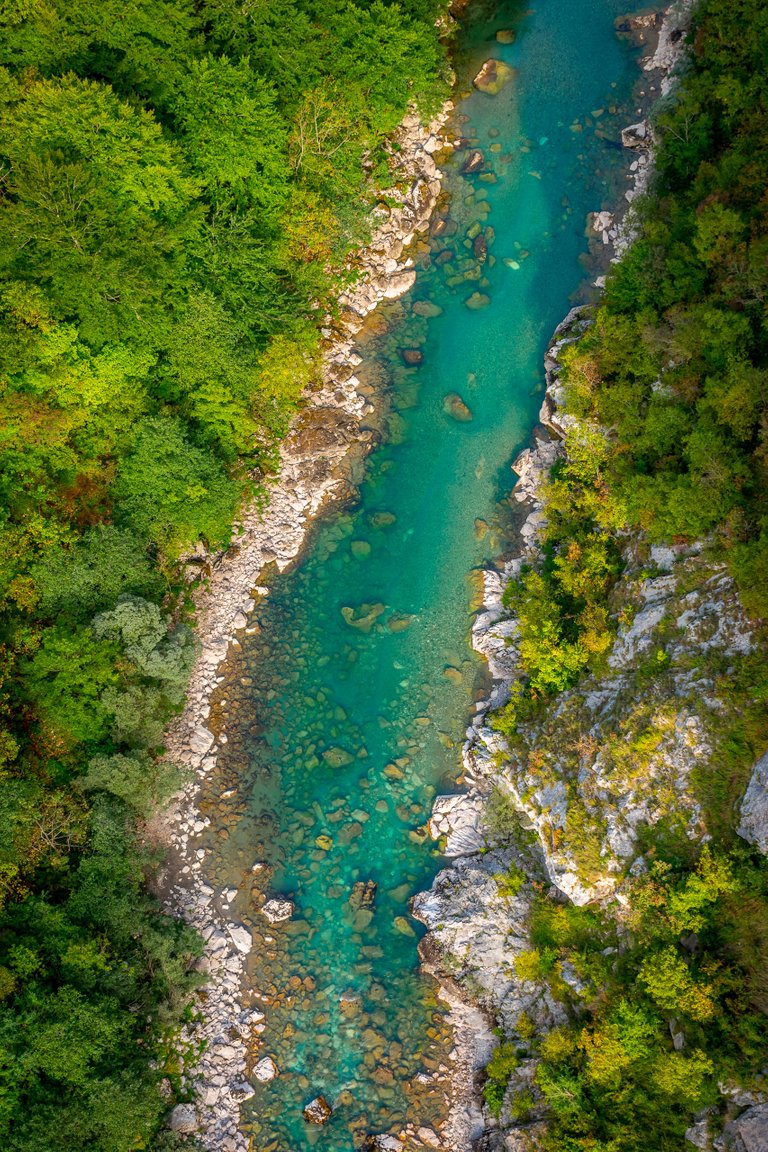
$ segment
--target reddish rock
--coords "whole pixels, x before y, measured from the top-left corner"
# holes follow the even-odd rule
[[[323,1096],[318,1096],[307,1104],[303,1111],[303,1117],[306,1122],[317,1125],[322,1125],[326,1123],[332,1114],[332,1108]]]

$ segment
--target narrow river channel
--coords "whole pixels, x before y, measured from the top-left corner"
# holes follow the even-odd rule
[[[534,8],[504,0],[469,9],[455,60],[458,82],[454,130],[485,155],[482,173],[462,174],[467,148],[445,163],[446,221],[417,253],[418,281],[411,295],[387,309],[360,345],[360,378],[385,378],[390,408],[383,442],[368,459],[357,503],[316,525],[308,552],[293,572],[274,581],[270,597],[259,604],[216,708],[229,740],[208,792],[214,883],[240,889],[232,909],[246,914],[253,883],[296,902],[292,920],[272,926],[260,916],[248,970],[266,1020],[257,1055],[271,1055],[281,1072],[246,1105],[243,1121],[255,1152],[352,1152],[370,1132],[398,1132],[406,1121],[439,1126],[444,1103],[438,1077],[450,1064],[450,1036],[434,987],[418,970],[416,925],[407,911],[413,892],[429,885],[442,860],[423,829],[436,793],[456,788],[462,739],[484,676],[469,644],[475,570],[500,556],[509,527],[510,462],[531,431],[541,397],[544,345],[584,278],[585,215],[620,196],[626,159],[617,146],[637,72],[632,50],[615,35],[613,20],[624,12],[623,0],[534,0]],[[491,55],[515,68],[514,80],[494,97],[472,89],[471,79]],[[304,1104],[321,1092],[335,1107],[328,1124],[314,1128],[301,1119]],[[408,366],[404,348],[421,353],[422,363]]]

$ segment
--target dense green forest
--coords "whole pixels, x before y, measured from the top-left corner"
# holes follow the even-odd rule
[[[0,1145],[9,1152],[115,1152],[172,1146],[160,1123],[170,1103],[158,1086],[176,1067],[171,1040],[191,987],[198,940],[180,924],[159,913],[144,884],[154,862],[139,846],[136,828],[177,782],[162,760],[163,725],[181,703],[194,652],[177,562],[200,540],[211,550],[227,544],[236,508],[274,464],[276,443],[317,368],[319,327],[338,287],[345,254],[365,239],[377,188],[387,186],[388,136],[414,102],[428,115],[444,97],[447,66],[437,23],[446,16],[446,0],[249,0],[11,0],[0,5],[0,489],[0,668],[0,775]]]
[[[609,914],[537,900],[532,923],[533,950],[521,958],[518,976],[548,981],[555,996],[568,998],[558,968],[567,959],[597,992],[572,1025],[531,1043],[542,1060],[536,1079],[552,1112],[546,1146],[555,1152],[678,1150],[695,1111],[722,1105],[717,1081],[751,1084],[767,1062],[768,868],[735,833],[739,805],[752,765],[768,744],[768,202],[768,137],[768,12],[762,0],[702,0],[695,13],[689,67],[673,98],[655,111],[657,176],[651,190],[638,205],[638,238],[610,276],[591,328],[564,353],[567,411],[579,419],[546,488],[545,560],[508,589],[507,602],[519,616],[525,681],[497,723],[513,743],[518,724],[546,708],[585,671],[601,674],[616,631],[616,590],[628,543],[703,541],[705,563],[728,566],[752,620],[759,647],[733,669],[711,667],[721,701],[712,758],[695,783],[712,842],[702,850],[666,824],[648,833],[649,873],[623,882],[624,909]],[[491,1067],[485,1095],[497,1112],[517,1057],[513,1046],[503,1044]],[[645,693],[668,659],[661,647],[646,675]],[[523,1119],[533,1102],[522,1098],[514,1105]],[[676,1032],[686,1037],[682,1053],[671,1044]]]

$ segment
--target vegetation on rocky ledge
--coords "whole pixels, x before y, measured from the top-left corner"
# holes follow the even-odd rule
[[[567,1008],[569,1023],[541,1038],[519,1029],[520,1057],[538,1056],[537,1091],[549,1110],[544,1147],[562,1152],[680,1149],[697,1113],[696,1139],[706,1139],[706,1109],[716,1130],[733,1086],[765,1089],[768,946],[768,870],[764,859],[736,836],[738,806],[752,766],[768,744],[768,653],[764,623],[768,613],[768,310],[768,217],[764,192],[768,165],[764,130],[768,15],[759,0],[701,0],[691,35],[691,64],[672,100],[656,111],[656,183],[638,205],[638,237],[611,276],[591,326],[562,353],[569,429],[564,452],[544,490],[543,561],[507,589],[505,602],[519,620],[522,682],[495,723],[532,772],[546,775],[550,754],[567,755],[569,716],[583,678],[597,695],[608,674],[634,697],[635,720],[601,751],[601,778],[591,786],[598,793],[623,773],[641,785],[662,739],[663,703],[682,681],[706,686],[707,733],[692,782],[694,833],[672,787],[666,816],[640,832],[639,865],[622,873],[617,896],[604,899],[602,913],[537,897],[532,918],[532,950],[519,958],[518,979],[542,981]],[[628,627],[639,606],[630,602],[621,573],[629,555],[637,578],[639,554],[648,560],[640,578],[654,575],[648,544],[693,545],[703,553],[686,568],[693,589],[729,570],[751,621],[752,652],[724,658],[703,646],[682,669],[675,640],[675,613],[659,616],[645,665],[608,664],[618,627]],[[582,854],[583,882],[616,869],[605,852],[605,837],[572,802],[564,835]],[[489,1071],[486,1099],[499,1115],[514,1065],[500,1056]],[[509,1104],[511,1121],[527,1120],[534,1102],[522,1096]],[[595,751],[573,744],[574,775]],[[555,716],[549,745],[545,715]]]
[[[135,827],[176,784],[162,764],[162,728],[181,702],[193,652],[177,562],[200,541],[211,550],[228,543],[237,504],[273,464],[276,444],[316,368],[320,326],[338,288],[345,255],[366,238],[376,189],[386,184],[390,135],[410,105],[432,111],[445,92],[445,0],[268,0],[244,5],[228,0],[51,1],[4,5],[0,17],[0,343],[1,629],[0,836],[0,1145],[11,1152],[120,1152],[169,1144],[158,1132],[177,1070],[170,1041],[192,983],[198,940],[180,924],[161,914],[145,885],[154,863]]]

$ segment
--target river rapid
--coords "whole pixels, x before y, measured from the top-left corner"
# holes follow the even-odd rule
[[[366,460],[356,502],[316,524],[300,564],[270,581],[270,595],[258,603],[212,707],[212,726],[227,735],[215,772],[205,784],[201,808],[210,819],[205,866],[212,889],[230,889],[232,914],[255,929],[245,996],[265,1014],[252,1043],[252,1066],[269,1055],[279,1071],[242,1109],[243,1126],[255,1152],[351,1152],[371,1133],[441,1131],[452,1064],[451,1033],[433,983],[418,971],[417,942],[422,929],[409,915],[409,901],[438,871],[442,856],[425,829],[435,795],[457,788],[465,729],[486,686],[484,670],[468,644],[480,570],[498,559],[514,533],[509,463],[530,434],[540,402],[546,341],[575,298],[584,299],[587,214],[621,198],[626,160],[617,146],[637,73],[634,51],[615,35],[614,20],[626,11],[620,0],[540,0],[533,9],[505,0],[468,8],[454,59],[458,82],[452,129],[462,145],[442,163],[445,191],[428,240],[415,245],[416,287],[403,299],[378,311],[359,336],[360,376],[379,390],[381,443]],[[470,81],[490,56],[515,70],[496,96],[474,90]],[[259,911],[265,899],[286,896],[295,905],[290,919],[273,924]],[[327,1124],[308,1125],[301,1110],[320,1094],[334,1107]],[[476,172],[462,171],[475,150],[483,153]]]

